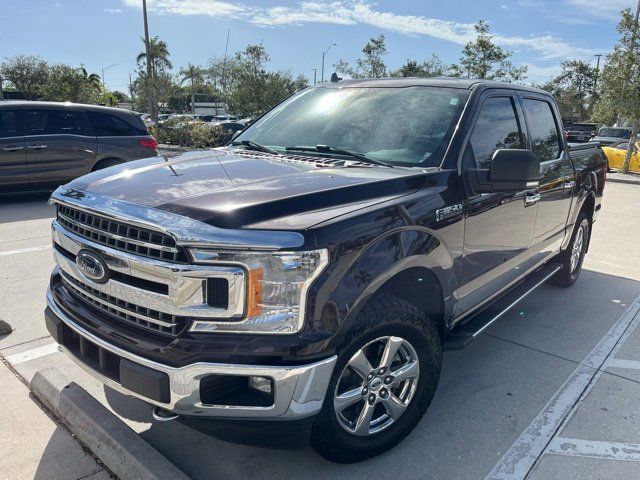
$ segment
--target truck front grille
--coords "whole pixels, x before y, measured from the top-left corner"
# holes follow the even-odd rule
[[[167,314],[159,311],[143,307],[114,297],[104,293],[80,281],[64,272],[60,272],[64,284],[71,295],[113,317],[130,324],[160,333],[174,336],[181,332],[186,325],[191,321],[190,317],[185,317]]]
[[[129,225],[121,221],[117,221],[64,205],[57,204],[57,219],[60,224],[77,235],[97,243],[122,251],[150,258],[176,263],[185,263],[187,259],[183,250],[178,247],[171,236],[148,229]]]

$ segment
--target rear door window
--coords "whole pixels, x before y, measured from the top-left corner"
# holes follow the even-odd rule
[[[126,115],[122,117],[103,112],[89,111],[88,113],[90,121],[97,136],[145,136],[149,134],[143,123],[138,117]]]
[[[561,144],[557,126],[551,106],[547,101],[525,98],[523,102],[523,108],[531,139],[531,146],[532,150],[539,158],[541,162],[558,159],[561,151]]]
[[[490,168],[492,157],[497,149],[519,149],[524,148],[521,134],[513,102],[512,97],[489,97],[483,104],[472,133],[468,146],[474,154],[477,168],[484,169]]]
[[[42,135],[63,134],[88,135],[84,123],[82,113],[78,111],[70,110],[40,109],[26,109],[26,119],[27,135]]]
[[[0,110],[0,138],[6,138],[20,136],[22,135],[22,128],[20,120],[20,110],[6,110],[2,109],[4,110]]]

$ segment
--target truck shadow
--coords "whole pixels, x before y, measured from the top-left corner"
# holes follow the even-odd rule
[[[225,427],[212,428],[211,434],[205,435],[178,422],[154,423],[140,434],[192,478],[267,478],[271,479],[359,477],[388,478],[483,478],[574,370],[640,293],[640,281],[586,270],[573,288],[564,289],[544,285],[515,307],[465,350],[446,352],[440,384],[429,411],[411,434],[392,451],[358,464],[340,465],[326,461],[309,448],[293,451],[258,448],[225,442]],[[150,423],[151,409],[141,402],[113,391],[106,391],[108,402],[117,413],[130,420]]]

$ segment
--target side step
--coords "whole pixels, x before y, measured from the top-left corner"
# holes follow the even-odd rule
[[[464,348],[482,333],[487,328],[538,287],[562,268],[560,264],[555,263],[546,265],[531,274],[520,283],[483,309],[458,325],[453,329],[445,339],[444,346],[444,350],[459,350]]]

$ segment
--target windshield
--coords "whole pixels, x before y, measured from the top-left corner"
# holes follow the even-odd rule
[[[252,141],[278,151],[286,151],[286,147],[302,147],[313,148],[321,144],[361,154],[387,164],[410,166],[421,165],[436,166],[440,164],[469,92],[461,89],[417,86],[401,88],[367,88],[363,87],[319,88],[308,89],[292,97],[263,116],[240,135],[235,141]]]
[[[570,130],[584,132],[591,132],[591,131],[595,132],[597,128],[597,126],[596,125],[588,124],[575,124],[570,127]]]
[[[602,137],[630,138],[630,132],[628,129],[620,128],[603,128],[599,131],[598,135]]]

